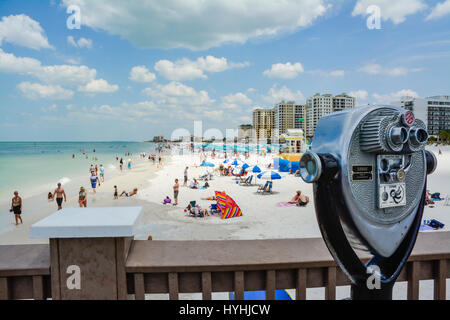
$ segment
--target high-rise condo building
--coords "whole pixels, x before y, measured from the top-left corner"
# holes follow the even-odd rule
[[[430,135],[436,135],[440,132],[446,130],[450,130],[450,96],[446,95],[442,95],[440,96],[434,96],[425,98],[413,97],[407,97],[409,96],[402,97],[400,101],[395,101],[391,103],[392,105],[405,108],[405,109],[413,111],[416,117],[424,122]]]
[[[237,139],[238,137],[238,142],[250,142],[253,138],[253,126],[250,124],[243,124],[238,126],[238,134]]]
[[[252,117],[252,122],[254,133],[254,137],[257,143],[262,142],[267,142],[267,139],[271,139],[274,129],[274,109],[265,109],[257,107],[253,110]]]
[[[326,94],[320,95],[318,92],[317,94],[307,99],[306,126],[306,136],[310,138],[314,136],[314,133],[318,122],[321,117],[336,111],[341,111],[345,109],[354,107],[356,100],[354,97],[351,97],[344,93],[336,96],[330,94]]]
[[[296,104],[293,101],[289,102],[285,102],[283,101],[275,105],[274,110],[274,120],[275,136],[279,138],[282,134],[286,133],[288,129],[301,129],[305,130],[305,122],[306,110],[305,105],[300,104]]]

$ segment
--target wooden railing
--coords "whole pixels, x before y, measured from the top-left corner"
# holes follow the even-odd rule
[[[266,290],[266,299],[274,299],[276,289],[295,289],[295,299],[306,299],[306,289],[324,287],[326,299],[336,299],[336,287],[350,284],[343,272],[337,267],[321,238],[300,239],[208,241],[132,241],[125,264],[126,276],[126,286],[129,298],[142,299],[146,298],[146,294],[168,294],[170,299],[178,299],[180,293],[201,293],[203,299],[211,299],[214,292],[234,292],[236,299],[243,299],[245,291]],[[45,245],[25,245],[23,246],[0,246],[0,299],[43,299],[51,297],[50,284],[50,266],[49,247]],[[407,281],[407,299],[419,299],[419,280],[434,280],[434,299],[446,299],[446,279],[450,277],[450,232],[429,232],[420,234],[413,252],[397,281]],[[369,257],[362,255],[363,261]]]

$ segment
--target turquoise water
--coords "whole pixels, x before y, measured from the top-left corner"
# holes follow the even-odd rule
[[[154,144],[141,142],[0,142],[0,200],[10,196],[14,190],[24,191],[34,190],[38,191],[41,185],[45,192],[44,186],[54,185],[58,182],[67,183],[75,177],[88,173],[90,165],[103,165],[108,172],[108,168],[117,167],[116,156],[123,157],[125,164],[127,158],[124,152],[130,152],[137,156],[140,152],[154,152]],[[97,162],[92,158],[98,158]],[[74,153],[75,159],[71,158]]]

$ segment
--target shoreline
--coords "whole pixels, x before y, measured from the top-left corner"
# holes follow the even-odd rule
[[[131,170],[125,168],[121,174],[119,170],[107,170],[105,174],[105,182],[100,185],[97,189],[97,194],[94,194],[90,186],[88,173],[83,177],[74,178],[68,185],[63,186],[67,195],[67,202],[63,202],[63,208],[68,207],[79,207],[78,200],[78,194],[79,188],[82,184],[87,192],[87,203],[88,207],[129,206],[136,206],[137,197],[126,198],[122,197],[117,200],[113,200],[114,185],[118,186],[119,195],[124,190],[129,191],[136,187],[139,189],[138,194],[146,187],[159,168],[150,161],[146,159],[141,159],[138,161],[134,160],[134,165]],[[29,236],[29,227],[34,223],[57,211],[56,201],[47,201],[47,190],[39,194],[27,197],[23,197],[23,211],[22,216],[24,223],[17,226],[14,225],[14,218],[13,214],[9,212],[10,202],[0,202],[0,212],[8,212],[0,217],[0,223],[3,227],[0,230],[0,244],[48,243],[48,239],[31,239]],[[163,158],[163,166],[170,163],[170,154],[161,154]]]

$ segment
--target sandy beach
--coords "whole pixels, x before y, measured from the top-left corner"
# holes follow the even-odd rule
[[[259,184],[263,184],[266,180],[256,180],[256,184],[249,186],[239,185],[234,177],[226,177],[215,174],[208,189],[193,189],[183,186],[184,167],[188,167],[188,179],[197,178],[207,171],[213,172],[214,168],[200,167],[201,159],[199,154],[177,155],[164,155],[163,165],[160,167],[147,160],[138,161],[131,171],[124,169],[123,173],[112,172],[94,195],[88,187],[88,207],[142,206],[143,216],[135,238],[142,241],[152,235],[153,240],[217,240],[295,238],[321,237],[315,214],[312,185],[304,183],[302,179],[286,173],[281,173],[282,179],[273,181],[273,194],[262,195],[256,192]],[[56,211],[56,203],[47,201],[45,193],[24,200],[23,225],[14,226],[12,213],[8,218],[10,224],[7,231],[0,234],[0,244],[46,243],[49,239],[33,239],[29,237],[29,229],[32,224]],[[184,210],[190,201],[196,201],[203,208],[209,208],[212,201],[200,200],[214,195],[214,191],[224,191],[236,201],[244,216],[223,220],[218,216],[208,216],[204,218],[195,218],[187,215]],[[439,147],[428,147],[437,155],[438,165],[435,173],[429,177],[427,189],[432,193],[440,192],[442,198],[447,195],[450,176],[450,147],[441,147],[442,155],[438,155]],[[433,206],[426,206],[423,219],[436,219],[445,224],[444,228],[433,232],[447,231],[450,223],[449,207],[444,205],[444,201],[439,201]],[[280,203],[289,201],[294,195],[297,189],[310,197],[310,202],[306,207],[288,206],[280,206]],[[246,162],[260,166],[263,171],[267,169],[267,165],[273,162],[274,155],[264,156],[252,155]],[[175,178],[180,180],[179,206],[161,204],[166,195],[173,199],[173,187]],[[139,188],[138,196],[129,198],[123,197],[117,200],[113,199],[113,185],[119,185],[119,194],[123,190],[130,191],[135,187]],[[78,188],[65,188],[69,198],[63,207],[78,207]],[[395,286],[394,296],[398,299],[405,298],[405,285],[400,283]],[[323,299],[323,290],[315,289],[308,289],[308,299]],[[424,299],[432,296],[432,282],[424,284],[421,294]],[[348,286],[337,289],[338,298],[348,296]],[[225,160],[219,157],[207,160],[219,164]],[[201,297],[194,294],[182,297],[186,299],[197,299]],[[7,212],[9,204],[2,203],[1,212]],[[152,299],[167,299],[166,295],[155,295]],[[216,298],[227,298],[222,294],[216,294]],[[86,177],[83,186],[88,186]],[[77,185],[75,180],[71,185]],[[204,181],[199,181],[202,186]]]
[[[215,168],[200,167],[201,161],[199,154],[189,155],[168,155],[164,157],[163,165],[159,167],[150,161],[144,160],[140,162],[131,170],[125,170],[121,173],[112,173],[99,188],[95,196],[88,187],[88,206],[143,206],[142,224],[139,228],[135,239],[146,239],[150,235],[156,240],[201,240],[244,239],[298,238],[321,237],[315,215],[312,185],[304,183],[302,179],[286,173],[281,173],[282,179],[273,181],[273,194],[260,194],[256,192],[259,184],[264,184],[265,180],[254,179],[257,183],[250,186],[239,185],[234,177],[225,177],[216,175],[209,181],[210,187],[206,189],[193,189],[183,186],[183,174],[185,166],[189,167],[188,172],[189,180],[200,176],[208,170],[212,172]],[[8,217],[10,225],[7,231],[0,234],[0,244],[12,244],[46,242],[46,239],[31,239],[28,234],[30,225],[56,211],[56,203],[47,201],[45,193],[24,200],[24,224],[15,227],[12,214]],[[186,214],[184,210],[190,201],[196,201],[203,208],[209,208],[212,201],[200,200],[214,195],[214,191],[224,191],[233,198],[242,210],[243,216],[224,220],[216,215],[203,218],[194,218]],[[438,155],[438,148],[429,147],[438,157],[438,166],[436,172],[428,178],[428,188],[432,193],[440,192],[442,198],[447,195],[450,170],[446,164],[450,162],[450,147],[441,148],[443,155]],[[438,201],[433,207],[425,206],[424,219],[437,219],[447,226],[435,232],[446,231],[450,221],[448,210],[443,201]],[[289,201],[294,195],[297,189],[310,197],[311,202],[305,207],[287,206],[280,206],[280,204]],[[167,196],[173,199],[173,187],[175,178],[180,180],[179,206],[163,205],[162,201]],[[124,190],[130,191],[135,187],[139,188],[138,196],[130,198],[123,197],[117,200],[113,199],[113,185],[117,185],[120,193]],[[269,163],[273,163],[273,154],[265,157],[253,155],[246,162],[259,165],[264,171]],[[66,189],[69,198],[63,207],[78,207],[78,189]],[[8,212],[9,203],[2,203],[2,212]],[[224,158],[217,158],[211,161],[217,164],[223,162]],[[87,186],[86,180],[82,185]]]

